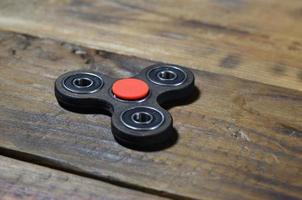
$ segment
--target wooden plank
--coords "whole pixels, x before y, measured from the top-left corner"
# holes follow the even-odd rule
[[[12,159],[0,155],[0,196],[2,200],[25,199],[23,200],[36,199],[44,199],[63,200],[72,199],[76,200],[91,199],[102,199],[106,200],[129,199],[165,199],[160,197],[152,195],[119,187],[91,179],[85,178],[56,170]]]
[[[99,49],[156,60],[189,66],[196,69],[200,69],[217,73],[230,75],[241,78],[293,89],[302,90],[302,22],[301,18],[302,0],[290,0],[286,1],[280,0],[271,1],[255,0],[211,0],[141,1],[137,0],[131,1],[122,0],[106,1],[72,0],[59,1],[55,0],[40,1],[36,0],[22,0],[18,1],[2,0],[0,4],[0,28],[45,37],[53,38]]]
[[[6,33],[2,33],[0,55],[0,147],[18,153],[20,158],[24,154],[42,158],[44,163],[110,180],[114,182],[126,184],[154,193],[163,193],[174,198],[189,199],[301,199],[302,195],[302,125],[302,92],[261,84],[232,77],[195,70],[196,84],[201,94],[196,94],[184,105],[170,109],[179,138],[174,146],[158,152],[140,152],[127,149],[117,144],[112,137],[110,129],[110,118],[103,115],[83,115],[65,111],[57,104],[53,90],[54,80],[61,74],[67,71],[83,68],[96,70],[117,77],[130,76],[152,63],[146,60],[83,48],[69,44]]]

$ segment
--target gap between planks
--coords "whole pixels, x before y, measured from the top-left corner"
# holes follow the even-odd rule
[[[171,193],[164,191],[159,191],[151,188],[147,188],[142,186],[120,181],[112,177],[104,177],[92,174],[68,165],[68,164],[61,161],[57,161],[53,159],[23,152],[0,147],[0,155],[3,156],[37,165],[53,169],[83,177],[104,182],[107,183],[124,188],[146,193],[154,195],[161,197],[177,200],[198,200],[198,199],[180,195]]]
[[[0,199],[5,200],[20,199],[38,199],[67,200],[71,199],[76,200],[83,200],[81,199],[90,200],[98,199],[109,200],[142,200],[140,199],[148,200],[152,200],[156,199],[160,200],[169,199],[155,195],[154,195],[139,191],[133,190],[123,187],[116,186],[112,184],[97,180],[80,176],[51,168],[22,161],[13,158],[0,155]]]

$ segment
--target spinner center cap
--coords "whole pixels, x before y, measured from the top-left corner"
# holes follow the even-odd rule
[[[134,78],[124,78],[126,79],[122,79],[118,80],[113,84],[112,89],[113,94],[118,98],[125,100],[139,100],[144,98],[148,95],[149,91],[149,87],[147,83],[142,80]]]

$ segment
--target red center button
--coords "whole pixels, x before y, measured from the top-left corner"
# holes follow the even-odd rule
[[[143,81],[139,79],[131,78],[125,78],[127,79],[122,79],[118,80],[113,84],[112,89],[113,94],[117,97],[121,99],[128,100],[139,100],[145,98],[148,94],[149,90],[149,86]]]

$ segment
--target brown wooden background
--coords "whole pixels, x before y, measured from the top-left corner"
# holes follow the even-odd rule
[[[79,0],[0,0],[0,199],[204,199],[294,199],[302,199],[302,0],[297,0],[197,0],[133,1],[119,0],[101,1]],[[140,152],[124,148],[115,142],[110,131],[110,117],[102,115],[81,115],[64,110],[57,104],[53,90],[54,80],[62,73],[77,69],[92,69],[116,77],[124,77],[133,75],[154,62],[167,62],[192,67],[199,92],[182,105],[170,108],[178,135],[178,141],[174,146],[158,152]]]

